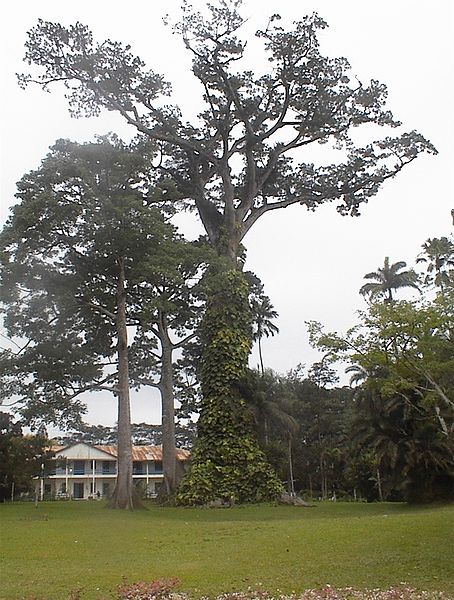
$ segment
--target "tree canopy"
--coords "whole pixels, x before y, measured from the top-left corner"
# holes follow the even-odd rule
[[[240,242],[258,218],[267,212],[299,203],[311,210],[325,202],[335,201],[340,214],[358,214],[360,205],[376,194],[383,181],[392,177],[424,151],[435,153],[435,148],[416,131],[378,138],[363,147],[355,146],[353,130],[366,124],[396,129],[400,124],[386,107],[387,87],[374,79],[366,84],[357,81],[346,58],[331,58],[322,55],[317,35],[328,26],[318,14],[305,17],[289,29],[282,28],[278,14],[271,17],[265,29],[257,32],[266,59],[259,73],[242,66],[247,57],[247,40],[240,34],[245,21],[240,12],[241,1],[220,0],[216,5],[208,5],[208,16],[204,17],[185,3],[181,19],[173,28],[193,57],[192,70],[202,92],[198,117],[191,123],[186,122],[178,105],[169,103],[170,85],[162,76],[147,68],[142,60],[131,52],[131,47],[109,40],[96,42],[91,31],[80,22],[66,28],[59,24],[41,20],[29,31],[25,59],[33,68],[19,78],[22,86],[34,82],[48,90],[53,83],[64,83],[71,113],[76,116],[97,115],[103,109],[118,111],[125,120],[152,142],[157,161],[156,174],[163,186],[161,198],[186,200],[196,207],[212,244],[220,252],[236,258]],[[318,166],[304,160],[304,150],[311,145],[328,142],[344,149],[337,163]],[[173,195],[165,184],[170,181],[177,184]]]
[[[2,300],[6,331],[13,338],[22,340],[23,346],[18,352],[3,353],[4,361],[10,358],[23,375],[21,384],[17,376],[11,392],[22,394],[24,401],[24,414],[31,424],[39,417],[57,421],[58,411],[46,415],[46,406],[58,408],[57,399],[62,402],[71,401],[88,389],[109,389],[116,392],[117,368],[106,372],[106,367],[115,367],[117,307],[117,287],[121,263],[126,272],[131,292],[142,277],[143,261],[158,251],[163,235],[173,235],[159,213],[144,206],[141,188],[144,160],[116,140],[103,139],[96,143],[81,145],[59,139],[38,170],[25,175],[17,187],[20,203],[16,205],[1,235],[1,260]],[[127,323],[132,325],[138,322],[137,308],[128,303]]]

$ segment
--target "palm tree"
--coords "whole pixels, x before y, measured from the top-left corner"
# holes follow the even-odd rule
[[[255,423],[260,441],[267,447],[269,440],[269,422],[273,423],[279,430],[292,433],[296,432],[297,422],[291,414],[290,406],[292,397],[289,391],[282,382],[281,378],[272,371],[268,369],[262,374],[257,370],[248,369],[244,377],[239,383],[241,393],[247,403],[250,412]]]
[[[370,301],[371,299],[385,297],[385,302],[393,302],[392,290],[399,289],[405,287],[411,287],[420,290],[417,284],[418,278],[416,272],[412,269],[402,271],[406,266],[405,262],[401,261],[391,264],[389,262],[389,257],[385,257],[383,268],[378,268],[377,271],[368,273],[364,277],[364,279],[376,280],[365,284],[360,288],[360,294],[369,296]]]
[[[355,364],[350,366],[345,369],[345,373],[353,373],[350,377],[349,384],[352,387],[356,385],[361,385],[369,376],[368,372],[364,367]]]
[[[253,341],[258,343],[258,348],[260,364],[260,369],[263,376],[264,370],[261,341],[264,336],[269,337],[274,335],[279,332],[279,328],[271,321],[279,316],[274,309],[269,297],[264,293],[263,284],[253,273],[247,272],[250,286],[250,304],[252,315],[253,337]]]
[[[427,271],[423,282],[427,285],[433,284],[440,288],[442,295],[446,286],[452,283],[452,270],[454,267],[454,243],[446,237],[440,238],[430,238],[422,245],[423,251],[417,260],[417,263],[423,262],[427,264]]]
[[[270,423],[272,428],[286,445],[289,480],[289,494],[295,495],[293,467],[293,457],[292,442],[299,428],[298,420],[291,414],[291,406],[293,398],[291,391],[283,384],[282,379],[270,370],[260,373],[256,370],[248,370],[243,380],[239,383],[240,391],[247,404],[256,426],[258,437],[264,449],[269,445]]]

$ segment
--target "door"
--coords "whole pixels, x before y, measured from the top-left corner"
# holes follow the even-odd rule
[[[76,499],[80,499],[84,498],[84,483],[76,483],[76,482],[72,485],[74,485],[73,492],[73,497]]]

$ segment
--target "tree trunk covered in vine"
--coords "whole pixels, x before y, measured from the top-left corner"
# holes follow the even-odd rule
[[[248,302],[249,286],[243,274],[230,257],[224,256],[209,277],[209,290],[206,312],[200,327],[200,340],[202,347],[199,372],[202,395],[200,417],[198,423],[198,434],[189,471],[182,482],[177,499],[180,504],[203,504],[218,499],[230,503],[267,500],[276,498],[282,491],[282,485],[268,463],[252,431],[251,415],[239,393],[237,384],[246,371],[251,345],[251,314]]]

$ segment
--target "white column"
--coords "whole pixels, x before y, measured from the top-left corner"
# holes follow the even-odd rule
[[[69,495],[68,478],[68,460],[66,457],[65,472],[65,492],[67,496]]]
[[[149,492],[148,488],[149,482],[149,462],[147,458],[146,463],[146,497],[148,497],[148,492]]]
[[[93,459],[92,462],[92,483],[93,481],[92,488],[93,488],[92,493],[93,497],[95,497],[96,490],[95,489],[95,459]]]
[[[41,464],[41,472],[40,491],[40,500],[43,501],[44,493],[44,464]]]

